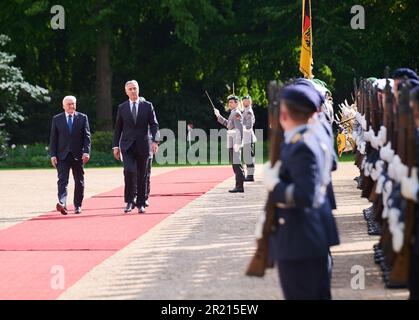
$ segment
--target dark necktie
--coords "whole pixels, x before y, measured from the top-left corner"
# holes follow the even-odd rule
[[[73,119],[71,114],[70,116],[69,114],[67,123],[70,134],[72,133]]]
[[[137,117],[137,113],[136,102],[133,102],[132,107],[132,113],[134,121],[134,123],[136,123]]]

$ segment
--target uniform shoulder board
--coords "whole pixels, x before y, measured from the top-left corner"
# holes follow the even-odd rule
[[[291,143],[294,144],[301,140],[302,138],[302,137],[301,133],[296,133],[291,140]]]

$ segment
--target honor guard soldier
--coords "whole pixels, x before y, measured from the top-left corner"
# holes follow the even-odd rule
[[[285,140],[281,147],[280,160],[271,168],[270,164],[265,165],[264,172],[264,183],[268,191],[272,192],[273,198],[277,205],[275,216],[276,227],[270,238],[270,253],[272,261],[276,262],[278,268],[282,290],[286,299],[307,299],[326,300],[331,299],[331,276],[329,268],[329,248],[332,241],[330,234],[337,234],[336,226],[333,218],[330,214],[330,206],[327,199],[327,186],[330,182],[331,158],[327,148],[323,145],[308,124],[309,120],[322,104],[323,100],[319,92],[310,86],[299,84],[291,84],[282,89],[279,121],[284,130]]]
[[[247,95],[242,98],[242,103],[244,108],[243,113],[243,157],[246,168],[247,174],[244,181],[254,181],[255,161],[255,144],[257,140],[254,132],[253,127],[255,123],[255,116],[252,107],[252,101],[251,96]]]
[[[228,191],[231,193],[244,193],[244,171],[241,162],[241,151],[243,144],[243,117],[241,112],[239,109],[239,98],[234,95],[230,95],[227,99],[229,110],[230,108],[230,114],[228,120],[222,117],[218,109],[214,109],[214,113],[217,118],[218,122],[223,125],[227,128],[227,147],[229,150],[229,156],[232,167],[235,174],[235,179],[236,183],[235,188]]]
[[[415,217],[413,245],[411,252],[410,271],[409,282],[410,300],[419,300],[419,203],[419,191],[418,172],[417,168],[419,165],[419,86],[416,86],[410,93],[410,101],[414,116],[416,127],[416,166],[415,170],[412,170],[412,176],[403,178],[401,182],[401,191],[403,196],[407,199],[415,201]]]
[[[394,71],[393,74],[394,83],[393,88],[393,92],[395,99],[396,102],[398,102],[398,91],[399,83],[404,80],[406,79],[419,80],[419,78],[417,74],[412,70],[408,68],[399,68]]]

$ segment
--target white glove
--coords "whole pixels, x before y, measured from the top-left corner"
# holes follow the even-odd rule
[[[261,211],[257,219],[255,229],[255,235],[256,239],[261,239],[263,235],[263,229],[266,218],[266,214],[265,211]]]
[[[360,145],[360,150],[359,148],[360,153],[364,155],[366,154],[366,149],[365,151],[366,147],[366,143],[364,142],[363,141]]]
[[[220,111],[218,109],[214,108],[214,113],[217,118],[220,116]]]
[[[364,137],[364,141],[369,142],[371,141],[372,137],[374,137],[374,132],[371,127],[370,127],[368,131],[365,131],[363,137]]]
[[[367,177],[369,177],[372,171],[372,168],[373,164],[368,162],[365,164],[364,175]]]
[[[356,112],[355,116],[355,120],[360,124],[362,123],[362,117],[360,113],[358,112]]]
[[[408,172],[409,170],[407,166],[402,163],[401,163],[397,165],[396,170],[396,180],[397,182],[401,182],[402,178],[407,177],[408,177]]]
[[[373,148],[377,150],[379,149],[379,141],[378,137],[373,134],[372,135],[370,139],[370,143]]]
[[[273,167],[271,167],[271,164],[269,160],[264,166],[264,184],[266,188],[269,192],[273,191],[275,187],[280,181],[279,176],[279,172],[281,165],[281,161],[277,161]]]
[[[371,171],[371,178],[374,180],[372,181],[377,181],[377,180],[381,175],[383,171],[383,169],[384,161],[380,160],[378,160],[375,164],[375,169],[374,167]]]
[[[361,163],[361,169],[364,170],[365,168],[366,162],[366,158],[364,157]]]
[[[377,136],[379,145],[379,147],[383,147],[386,142],[387,138],[387,131],[386,127],[382,126],[381,126]]]
[[[240,151],[241,145],[238,144],[234,144],[233,149],[234,147],[234,150],[236,153]]]
[[[417,192],[419,187],[419,183],[417,175],[417,169],[416,167],[412,169],[412,171],[410,177],[403,177],[401,180],[401,192],[404,198],[415,201],[416,202],[418,201],[417,196]]]
[[[391,146],[391,142],[388,142],[385,146],[380,149],[380,158],[388,163],[391,163],[394,156],[394,150],[392,150]]]
[[[404,223],[398,223],[395,227],[393,231],[392,236],[393,250],[396,252],[400,252],[401,248],[402,249],[404,241]]]
[[[385,180],[385,177],[382,175],[380,175],[377,181],[376,190],[376,194],[381,194],[383,191],[384,184]]]
[[[366,116],[362,116],[361,121],[361,126],[364,131],[367,130],[367,123],[365,117]]]
[[[399,156],[397,155],[395,155],[392,160],[388,167],[388,174],[390,178],[396,181],[397,181],[397,167],[401,164],[401,160]]]

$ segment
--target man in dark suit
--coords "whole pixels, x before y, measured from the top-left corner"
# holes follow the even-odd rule
[[[116,119],[113,143],[113,150],[114,156],[117,160],[123,159],[125,188],[124,193],[124,197],[126,205],[124,212],[129,214],[136,205],[140,214],[145,212],[147,192],[147,166],[150,156],[150,149],[153,154],[156,154],[158,147],[158,137],[159,127],[153,105],[144,99],[139,97],[139,87],[137,81],[131,80],[126,83],[125,90],[129,100],[119,105]]]
[[[84,192],[84,173],[83,166],[90,160],[91,137],[88,119],[87,115],[76,111],[76,105],[77,101],[74,96],[66,96],[63,100],[63,106],[64,112],[53,117],[52,122],[50,138],[50,146],[51,162],[58,172],[58,202],[56,206],[57,211],[64,215],[68,213],[66,205],[69,174],[71,168],[75,182],[74,201],[75,213],[80,215]]]
[[[331,273],[329,267],[329,247],[339,242],[335,223],[331,210],[327,193],[327,187],[330,182],[331,156],[328,149],[314,131],[316,127],[308,126],[308,121],[321,105],[322,97],[315,89],[309,86],[294,83],[283,88],[281,95],[280,117],[279,121],[284,130],[285,141],[281,147],[281,159],[271,168],[270,164],[265,165],[264,185],[272,194],[277,206],[275,214],[276,230],[270,237],[270,252],[272,260],[276,262],[279,272],[280,282],[286,299],[298,299],[326,300],[331,299]]]

